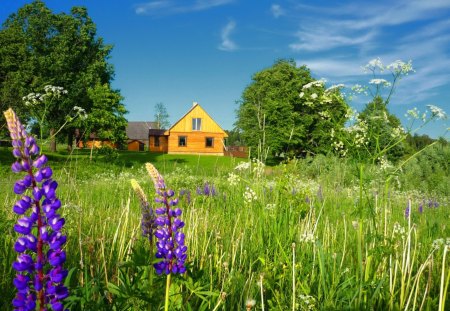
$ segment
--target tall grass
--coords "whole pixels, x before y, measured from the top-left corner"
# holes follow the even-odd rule
[[[383,182],[385,172],[371,166],[366,168],[361,179],[356,166],[343,160],[321,158],[301,160],[265,169],[260,175],[254,165],[243,171],[232,170],[238,164],[229,159],[190,156],[172,158],[162,155],[148,159],[146,155],[130,155],[130,163],[118,162],[114,165],[102,162],[101,157],[92,163],[82,156],[53,156],[56,165],[55,178],[59,183],[59,196],[64,205],[61,210],[66,218],[68,285],[72,294],[68,302],[70,310],[158,310],[163,305],[165,279],[153,274],[150,244],[140,236],[140,206],[129,185],[129,178],[137,178],[151,197],[152,185],[140,163],[152,159],[171,188],[190,191],[191,201],[184,195],[180,196],[180,206],[183,210],[188,258],[188,270],[185,275],[174,279],[170,294],[171,310],[244,310],[247,299],[256,300],[255,310],[401,310],[444,310],[450,306],[448,291],[450,267],[447,251],[450,235],[448,197],[445,193],[431,193],[417,189],[398,190],[394,184],[385,189]],[[10,303],[13,296],[11,263],[15,260],[12,226],[15,218],[11,210],[14,199],[11,188],[13,176],[3,171],[1,181],[4,209],[0,216],[0,227],[5,233],[0,238],[1,272],[0,288],[2,292],[0,310],[11,310]],[[216,187],[217,194],[208,196],[196,193],[206,182]],[[249,187],[257,195],[250,200],[243,198]],[[233,184],[228,179],[230,171],[240,177]],[[410,216],[405,218],[405,208],[410,205]],[[425,200],[423,211],[419,213],[419,206]],[[118,158],[126,159],[125,153]]]

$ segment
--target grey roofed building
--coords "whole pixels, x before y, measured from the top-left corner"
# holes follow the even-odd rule
[[[149,134],[149,130],[152,129],[156,129],[157,127],[157,122],[143,121],[129,121],[126,130],[128,141],[137,140],[141,141],[141,142],[145,143],[146,146],[148,146]]]

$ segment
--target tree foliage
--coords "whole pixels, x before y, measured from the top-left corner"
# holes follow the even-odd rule
[[[274,155],[282,153],[305,154],[325,153],[331,150],[330,139],[330,133],[332,128],[344,126],[345,120],[345,115],[348,108],[337,89],[327,93],[322,82],[315,83],[308,68],[304,66],[298,67],[293,60],[279,60],[271,67],[256,73],[252,78],[253,82],[244,90],[237,113],[236,127],[242,131],[242,137],[246,144],[254,149],[265,150]],[[306,84],[307,97],[302,91]],[[302,92],[303,96],[298,95]]]
[[[38,92],[43,89],[45,85],[58,85],[69,91],[65,100],[49,107],[46,128],[57,128],[65,122],[65,118],[75,106],[83,108],[89,114],[93,107],[92,96],[88,95],[88,90],[94,88],[97,84],[109,86],[113,76],[113,68],[108,62],[112,46],[103,44],[103,39],[97,36],[95,24],[84,7],[72,7],[70,14],[53,14],[42,1],[35,1],[22,7],[5,21],[0,31],[0,109],[11,107],[25,120],[30,118],[20,98],[32,92]],[[68,134],[73,133],[74,127],[67,127],[64,131]],[[106,112],[115,113],[105,106]]]

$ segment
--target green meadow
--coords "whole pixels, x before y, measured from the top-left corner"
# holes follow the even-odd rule
[[[179,200],[188,250],[187,273],[173,276],[169,294],[169,310],[448,310],[450,306],[449,284],[450,280],[450,248],[449,170],[450,146],[434,145],[406,163],[400,171],[367,164],[363,166],[349,160],[324,156],[286,161],[280,165],[266,166],[254,160],[209,156],[153,154],[145,152],[105,152],[78,150],[49,154],[49,164],[54,170],[53,178],[59,183],[57,194],[63,205],[60,211],[66,222],[65,227],[67,260],[64,266],[70,271],[65,281],[71,296],[64,301],[69,310],[163,310],[167,277],[157,275],[152,266],[156,259],[150,241],[141,236],[141,210],[139,201],[130,185],[130,178],[137,179],[151,202],[154,197],[154,186],[144,167],[145,162],[152,162],[163,176],[168,187],[174,190]],[[11,211],[18,198],[12,190],[15,180],[21,178],[9,171],[13,160],[8,148],[0,147],[0,198],[3,208],[0,218],[0,271],[0,310],[12,310],[11,301],[15,295],[13,263],[15,259],[14,244],[19,235],[12,230],[18,216]]]

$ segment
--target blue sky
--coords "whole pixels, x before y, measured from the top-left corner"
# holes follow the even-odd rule
[[[292,58],[300,65],[304,64],[311,68],[314,78],[325,78],[328,85],[342,83],[349,86],[356,83],[367,84],[371,77],[360,68],[378,56],[386,65],[398,59],[406,61],[412,60],[416,72],[401,80],[389,108],[406,124],[404,113],[416,106],[422,113],[428,104],[437,105],[450,114],[450,0],[353,1],[311,0],[306,1],[196,0],[110,1],[100,0],[47,0],[46,5],[56,13],[68,12],[72,6],[86,6],[98,29],[98,35],[104,38],[105,43],[114,45],[111,61],[115,68],[114,87],[120,90],[129,113],[127,118],[134,121],[153,120],[155,103],[162,102],[167,106],[172,124],[189,109],[193,101],[198,101],[224,129],[231,129],[235,120],[236,103],[255,72],[271,66],[279,58]],[[8,16],[29,1],[19,0],[0,0],[0,22]],[[436,137],[444,134],[449,120],[431,123],[420,132]],[[360,111],[369,98],[357,97],[350,104]]]

